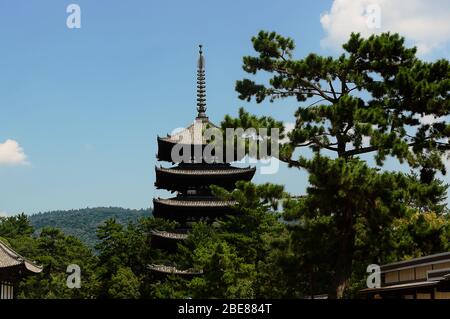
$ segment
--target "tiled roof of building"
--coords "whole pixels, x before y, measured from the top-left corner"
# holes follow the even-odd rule
[[[427,291],[433,287],[447,286],[450,279],[450,252],[445,252],[406,260],[382,265],[380,268],[382,276],[381,287],[375,288],[367,288],[360,291],[361,294],[391,293],[400,294],[409,291],[420,289],[428,289]]]
[[[174,206],[195,207],[227,207],[232,206],[237,204],[237,202],[235,201],[211,200],[205,199],[186,199],[182,200],[174,198],[170,199],[167,199],[155,198],[154,201],[161,204],[166,205]]]
[[[204,169],[198,168],[178,168],[180,167],[169,168],[157,167],[156,170],[162,172],[171,174],[188,175],[220,175],[239,174],[243,174],[248,173],[255,172],[256,168],[254,167],[243,168],[233,167],[228,168],[224,167],[215,169],[215,168]]]
[[[175,143],[190,144],[197,145],[208,144],[210,141],[205,140],[204,133],[207,128],[216,129],[220,130],[220,128],[211,122],[210,122],[208,118],[200,118],[202,119],[197,118],[194,123],[190,125],[186,128],[172,135],[168,135],[167,137],[157,137],[160,139],[168,142]]]
[[[152,264],[148,266],[149,269],[163,273],[170,274],[189,275],[199,275],[203,273],[203,271],[198,271],[191,269],[184,270],[180,270],[175,267],[163,265],[153,264]]]
[[[177,232],[173,231],[173,232],[168,231],[152,230],[151,229],[151,234],[155,236],[171,239],[182,240],[186,239],[188,236],[188,234],[186,233]]]
[[[381,268],[382,271],[390,271],[390,270],[403,268],[410,267],[427,264],[432,263],[448,261],[450,261],[450,252],[443,252],[445,253],[441,253],[420,257],[391,263],[382,265]]]
[[[381,292],[386,291],[403,290],[409,288],[416,288],[421,287],[434,286],[438,284],[438,281],[420,281],[422,282],[417,282],[405,283],[377,288],[367,288],[360,290],[361,293],[372,292]]]
[[[10,247],[1,241],[0,242],[0,269],[3,268],[12,267],[20,265],[24,265],[27,270],[34,273],[38,273],[42,271],[42,267],[37,265],[31,261],[23,257],[10,248]]]

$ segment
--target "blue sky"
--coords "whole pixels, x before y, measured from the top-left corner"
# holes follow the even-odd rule
[[[218,124],[226,114],[235,115],[240,105],[257,114],[270,114],[284,121],[293,122],[293,112],[298,106],[295,102],[257,105],[240,101],[234,89],[235,81],[246,76],[241,68],[243,55],[252,54],[250,38],[260,30],[272,30],[295,39],[297,45],[296,56],[302,56],[310,52],[331,55],[338,54],[340,41],[349,28],[362,28],[351,24],[351,15],[360,15],[347,0],[309,1],[193,1],[39,0],[0,0],[0,146],[7,144],[18,152],[11,162],[0,161],[0,214],[33,213],[41,211],[101,206],[119,206],[131,208],[149,207],[153,196],[158,195],[153,186],[157,135],[164,135],[176,128],[190,124],[195,116],[195,88],[197,45],[202,42],[206,58],[207,98],[208,116]],[[409,29],[390,16],[392,8],[386,11],[383,28],[402,30],[410,43],[419,45],[424,58],[431,60],[449,55],[450,24],[439,5],[449,6],[440,0],[428,1],[435,6],[428,11],[421,8],[425,1],[414,0],[416,11],[406,11],[405,20],[420,14],[423,22],[430,18],[439,28],[440,35],[426,37],[413,26]],[[307,174],[283,166],[277,175],[257,176],[254,181],[284,183],[292,193],[302,193],[307,183]],[[66,8],[72,2],[81,7],[81,29],[69,29],[66,25]],[[388,168],[397,169],[396,163],[390,163]],[[375,0],[381,5],[386,1]]]

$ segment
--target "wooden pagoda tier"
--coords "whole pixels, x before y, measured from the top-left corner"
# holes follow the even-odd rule
[[[188,235],[188,228],[182,228],[180,229],[176,229],[168,231],[154,230],[151,231],[152,240],[152,244],[156,247],[161,247],[170,252],[175,252],[177,248],[179,243],[186,239]]]
[[[172,149],[177,145],[184,150],[190,149],[191,153],[188,162],[195,161],[195,155],[197,155],[197,161],[201,161],[201,157],[204,149],[208,143],[204,133],[206,129],[212,128],[217,130],[221,129],[209,121],[208,117],[204,116],[205,117],[197,117],[193,123],[187,127],[172,135],[169,134],[165,137],[157,137],[158,147],[157,159],[160,161],[165,161],[175,163],[182,162],[172,157]],[[183,155],[183,151],[181,150],[175,154]]]
[[[176,267],[163,265],[155,264],[150,264],[152,265],[148,265],[148,268],[153,271],[158,272],[164,275],[168,275],[173,274],[185,276],[195,276],[203,274],[203,271],[201,270],[188,269],[184,270],[177,269]]]
[[[229,164],[183,164],[171,168],[155,167],[156,177],[155,187],[159,189],[165,189],[173,192],[177,191],[184,194],[193,189],[200,189],[206,185],[218,185],[228,190],[234,189],[237,181],[242,180],[251,180],[255,173],[256,169],[255,167],[249,167],[245,168],[233,167]]]
[[[169,134],[165,137],[157,136],[158,150],[156,157],[158,161],[162,161],[174,163],[202,163],[206,164],[215,163],[228,163],[242,160],[245,156],[244,152],[240,155],[235,148],[230,158],[227,157],[226,141],[223,141],[222,154],[215,154],[216,148],[213,142],[213,137],[225,138],[222,129],[213,123],[205,116],[201,117],[197,116],[192,124],[178,132],[172,135]],[[172,157],[172,153],[177,155],[181,158]],[[207,131],[209,128],[211,136],[208,136]],[[183,154],[188,151],[190,154]],[[206,147],[210,148],[205,150]]]
[[[162,218],[176,221],[183,223],[190,221],[197,221],[203,219],[214,219],[229,214],[233,212],[232,206],[237,203],[233,201],[222,201],[213,196],[202,197],[198,196],[179,196],[167,199],[155,198],[153,201],[154,208],[153,209],[153,215],[158,218]]]
[[[151,233],[153,236],[166,239],[170,239],[176,241],[183,240],[187,238],[188,234],[187,235],[188,229],[176,229],[174,230],[168,231],[152,230]]]

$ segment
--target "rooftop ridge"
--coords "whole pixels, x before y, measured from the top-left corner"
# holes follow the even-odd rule
[[[447,257],[450,261],[450,252],[445,252],[443,253],[439,253],[431,255],[424,256],[401,261],[394,262],[382,265],[381,268],[382,270],[387,268],[391,268],[396,266],[400,267],[407,265],[405,266],[415,265],[427,262],[445,260]]]
[[[176,267],[163,265],[155,264],[151,264],[147,266],[149,269],[160,272],[170,274],[179,274],[184,275],[182,274],[189,275],[198,275],[203,274],[203,271],[201,270],[188,269],[184,270],[177,269]]]

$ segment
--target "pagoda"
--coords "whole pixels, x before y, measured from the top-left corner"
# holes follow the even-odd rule
[[[177,243],[186,239],[193,222],[201,221],[212,222],[216,219],[233,213],[232,207],[236,202],[222,200],[214,196],[209,186],[216,185],[232,191],[235,187],[236,182],[240,180],[250,181],[255,173],[256,167],[235,167],[221,158],[215,158],[213,151],[209,157],[202,153],[211,142],[203,136],[204,131],[209,128],[220,130],[220,128],[211,122],[206,114],[205,61],[200,44],[197,75],[197,116],[192,124],[175,134],[157,138],[158,146],[157,160],[161,162],[168,162],[175,166],[169,167],[155,166],[156,178],[155,185],[157,189],[164,189],[174,193],[175,197],[167,198],[153,198],[153,213],[154,217],[177,222],[177,228],[173,230],[152,230],[152,243],[156,246],[172,252],[176,250]],[[168,274],[173,273],[181,275],[195,275],[202,272],[188,269],[179,269],[172,265],[163,265],[153,264],[148,267],[155,271]],[[176,146],[189,151],[189,155],[182,158],[174,158],[173,151]]]

